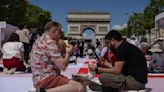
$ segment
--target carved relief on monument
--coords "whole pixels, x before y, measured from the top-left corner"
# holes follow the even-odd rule
[[[70,26],[70,32],[78,32],[79,31],[79,27],[77,26]]]
[[[98,31],[101,32],[107,32],[108,31],[108,27],[102,26],[103,27],[99,27]]]
[[[82,25],[80,26],[81,34],[86,28],[90,28],[94,30],[95,32],[96,30],[96,25]]]
[[[68,28],[68,36],[76,39],[83,39],[83,35],[81,34],[85,33],[86,30],[91,29],[92,29],[93,32],[94,30],[95,37],[94,37],[95,39],[90,39],[92,43],[96,44],[95,43],[95,40],[97,38],[101,38],[105,36],[108,32],[110,29],[110,25],[109,27],[110,21],[110,16],[109,12],[101,11],[103,12],[99,11],[95,11],[97,12],[91,11],[80,11],[78,12],[69,12],[67,16]]]

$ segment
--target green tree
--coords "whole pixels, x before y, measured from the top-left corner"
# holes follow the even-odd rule
[[[133,34],[137,34],[141,35],[144,34],[144,30],[145,32],[144,27],[144,22],[145,24],[144,19],[144,14],[142,13],[133,13],[135,14],[131,15],[128,21],[128,29],[130,32],[129,33],[129,37],[133,32]]]
[[[26,9],[28,4],[27,0],[0,0],[0,20],[3,21],[8,21],[6,22],[17,26],[18,24],[24,21],[25,21],[25,17]]]
[[[25,17],[27,26],[30,27],[38,27],[39,28],[44,26],[46,22],[50,21],[51,19],[51,15],[49,11],[46,11],[42,9],[37,6],[31,5],[30,4],[27,8],[27,12]]]
[[[51,13],[48,11],[42,9],[37,6],[32,5],[27,1],[29,0],[0,0],[0,21],[7,21],[7,23],[12,24],[16,26],[18,26],[20,24],[25,23],[28,27],[32,27],[43,28],[43,27],[46,22],[51,20]]]
[[[154,19],[155,21],[155,16],[160,13],[164,11],[162,8],[163,8],[164,4],[164,0],[151,0],[150,4],[144,9],[145,24],[146,25],[144,25],[146,29],[150,29],[154,27],[154,21],[155,23]]]
[[[151,1],[144,10],[144,12],[142,13],[133,13],[132,17],[131,15],[128,21],[128,30],[129,30],[128,34],[131,35],[131,33],[138,33],[139,35],[143,35],[147,32],[145,32],[146,30],[150,31],[150,29],[154,28],[155,16],[160,13],[164,11],[164,0],[151,0]]]
[[[128,36],[128,28],[126,28],[122,30],[119,32],[124,36]]]

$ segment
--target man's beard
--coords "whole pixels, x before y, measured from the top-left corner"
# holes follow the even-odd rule
[[[109,48],[113,53],[116,53],[117,48],[113,45],[110,45]]]
[[[115,48],[115,46],[110,44],[109,47],[111,49]]]

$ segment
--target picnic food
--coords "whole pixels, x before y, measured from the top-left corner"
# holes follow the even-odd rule
[[[86,74],[73,74],[72,77],[75,81],[77,81],[81,83],[85,86],[89,84],[90,81],[88,75]]]
[[[99,62],[103,63],[104,61],[105,63],[105,59],[102,57],[100,57],[99,60]]]
[[[90,76],[88,77],[93,77],[93,76],[95,73],[95,71],[89,69],[88,75]],[[97,64],[95,62],[91,61],[89,61],[88,66],[89,68],[89,66],[93,66],[97,67]]]
[[[92,61],[89,61],[88,64],[91,65],[95,65],[96,67],[96,63]]]

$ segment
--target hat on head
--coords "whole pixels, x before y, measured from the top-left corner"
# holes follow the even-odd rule
[[[160,49],[160,45],[158,44],[154,44],[153,47],[148,51],[155,52],[162,52],[162,49]]]

